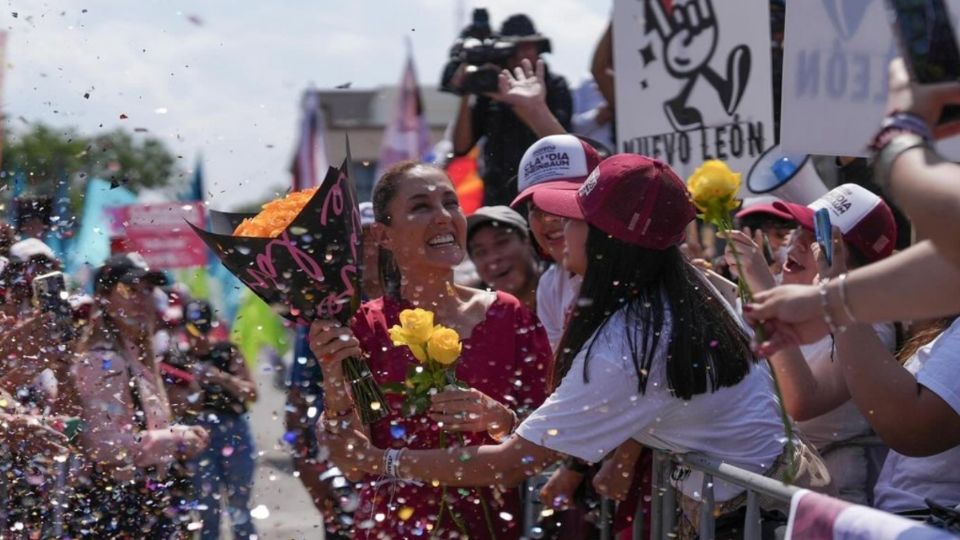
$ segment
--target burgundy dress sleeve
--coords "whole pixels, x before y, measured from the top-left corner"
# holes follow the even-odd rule
[[[514,409],[520,417],[524,417],[542,404],[547,396],[547,385],[553,365],[552,350],[545,330],[534,313],[517,300],[515,320],[516,332],[515,351],[514,358],[517,364],[519,387],[517,394],[517,405]]]

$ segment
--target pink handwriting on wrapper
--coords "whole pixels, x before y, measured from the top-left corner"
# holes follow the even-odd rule
[[[323,281],[324,277],[321,266],[307,253],[299,248],[290,239],[285,230],[281,236],[267,244],[263,253],[255,256],[256,268],[247,269],[247,274],[252,278],[250,285],[257,288],[279,288],[280,284],[277,280],[278,273],[274,261],[274,249],[278,248],[287,251],[298,267],[302,271],[315,281]]]
[[[288,234],[285,230],[281,236],[267,245],[263,253],[256,256],[256,268],[249,268],[245,271],[251,279],[249,285],[259,289],[278,289],[281,285],[274,260],[276,248],[287,252],[295,263],[296,267],[315,282],[326,282],[322,267],[316,260],[290,240]],[[342,287],[332,287],[330,283],[324,283],[323,289],[329,291],[317,304],[317,317],[333,317],[343,312],[356,292],[354,283],[358,270],[356,264],[348,264],[341,267],[339,277],[342,282]],[[346,177],[342,172],[336,182],[328,192],[322,204],[320,222],[321,226],[326,226],[330,216],[340,217],[347,208],[342,185]],[[357,232],[361,227],[358,212],[350,212],[350,217],[354,225],[349,239],[352,261],[358,261],[358,242]],[[302,317],[298,317],[298,322],[309,322]],[[291,314],[297,314],[295,309],[291,309]]]

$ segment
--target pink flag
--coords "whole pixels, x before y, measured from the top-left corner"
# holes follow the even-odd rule
[[[326,123],[320,100],[319,90],[311,89],[304,93],[301,104],[302,110],[302,117],[300,125],[297,150],[291,165],[291,171],[293,179],[292,190],[297,191],[317,186],[327,174],[328,164],[325,147],[325,131]]]
[[[425,113],[418,85],[412,54],[408,52],[408,56],[399,88],[397,104],[390,121],[386,126],[379,156],[375,178],[379,179],[383,172],[392,165],[403,160],[421,160],[430,153],[431,149],[429,129],[426,122]]]

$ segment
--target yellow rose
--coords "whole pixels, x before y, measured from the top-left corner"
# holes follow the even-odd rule
[[[688,190],[695,206],[705,215],[705,220],[714,221],[721,218],[726,218],[725,214],[737,208],[740,202],[736,198],[741,182],[741,174],[732,172],[724,162],[717,160],[707,160],[701,167],[697,168],[688,180]]]
[[[407,346],[418,361],[425,362],[427,358],[424,344],[418,343],[412,339],[408,332],[400,326],[395,325],[389,329],[389,336],[394,345],[398,347],[403,346]]]
[[[434,331],[434,313],[420,308],[409,310],[404,310],[399,314],[400,323],[408,338],[407,343],[424,344],[430,339],[431,335]]]
[[[462,348],[460,337],[457,332],[449,328],[438,326],[433,333],[427,344],[427,351],[431,359],[442,365],[448,366],[452,364],[459,358]]]

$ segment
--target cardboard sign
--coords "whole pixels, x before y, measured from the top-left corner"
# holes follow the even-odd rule
[[[135,251],[140,253],[152,269],[170,269],[207,266],[207,250],[202,240],[194,234],[186,221],[203,222],[204,208],[200,203],[160,203],[158,204],[140,204],[112,208],[109,212],[111,217],[111,237],[123,239],[120,243],[125,251]]]
[[[703,162],[710,159],[724,159],[733,170],[747,171],[752,163],[774,143],[770,49],[771,45],[768,0],[739,0],[735,2],[712,0],[616,0],[614,6],[614,45],[618,150],[641,154],[668,162],[685,179]]]
[[[787,3],[782,96],[781,141],[784,151],[822,155],[867,156],[866,148],[884,116],[888,85],[888,68],[890,61],[899,54],[884,0],[815,0]],[[938,144],[938,149],[950,158],[960,158],[960,138]],[[954,18],[960,11],[960,0],[945,0]]]

